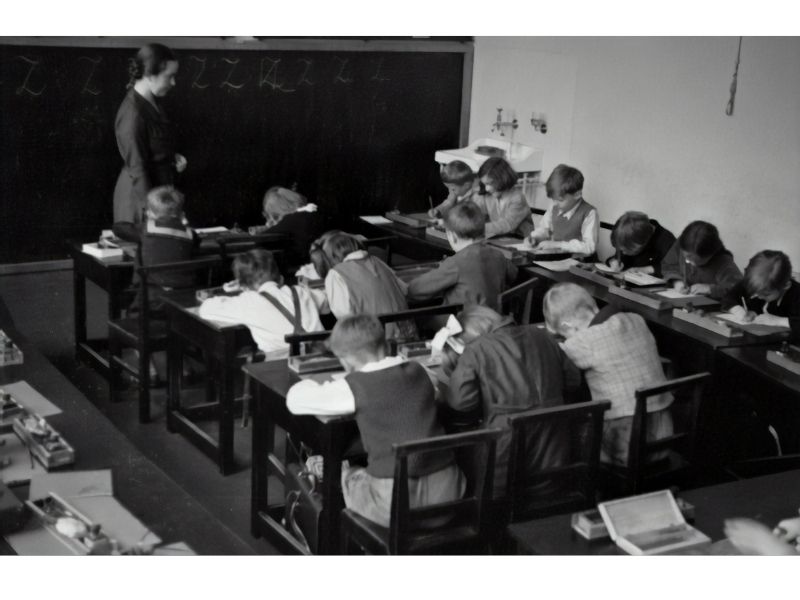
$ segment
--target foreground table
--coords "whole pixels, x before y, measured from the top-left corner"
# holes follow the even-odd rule
[[[724,521],[729,518],[748,517],[762,522],[771,528],[783,518],[796,516],[800,500],[800,471],[791,471],[783,473],[691,490],[679,495],[695,506],[695,517],[694,526],[715,541],[724,539]],[[624,554],[610,539],[588,541],[571,529],[571,515],[567,514],[522,523],[512,524],[508,529],[521,554],[562,555],[591,555]]]

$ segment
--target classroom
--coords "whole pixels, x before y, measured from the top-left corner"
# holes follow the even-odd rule
[[[562,37],[537,35],[418,37],[0,37],[0,327],[3,347],[0,368],[0,554],[312,555],[378,554],[603,556],[624,554],[791,555],[800,549],[800,168],[800,38],[726,35],[715,37]]]

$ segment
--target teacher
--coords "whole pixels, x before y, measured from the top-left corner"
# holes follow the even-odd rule
[[[113,211],[115,222],[125,221],[136,223],[142,222],[146,204],[147,193],[156,186],[174,184],[178,173],[183,171],[187,164],[185,157],[176,153],[173,127],[160,101],[175,85],[178,63],[172,51],[164,45],[154,43],[143,46],[131,61],[129,90],[118,110],[115,122],[115,132],[117,143],[124,165],[115,186]]]

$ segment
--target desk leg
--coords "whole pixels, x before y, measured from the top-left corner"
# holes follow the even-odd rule
[[[341,488],[341,464],[343,452],[343,441],[339,428],[326,425],[324,429],[323,444],[323,500],[324,506],[321,516],[321,526],[319,550],[319,554],[333,554],[339,552],[340,526],[340,515],[344,505]]]
[[[234,406],[235,400],[234,377],[232,369],[223,363],[219,368],[221,377],[219,395],[219,430],[218,465],[221,473],[225,475],[231,472],[234,466]],[[225,354],[229,356],[230,352]]]
[[[183,360],[182,341],[178,335],[170,331],[168,335],[167,356],[168,383],[166,409],[166,422],[167,430],[172,433],[176,433],[173,414],[180,410],[181,381]]]
[[[79,272],[78,261],[73,260],[73,276],[74,328],[75,346],[76,356],[78,356],[79,347],[87,341],[86,320],[86,283],[84,275]]]
[[[266,408],[261,384],[254,384],[255,394],[252,410],[253,417],[252,430],[252,464],[251,487],[251,534],[256,538],[261,537],[261,532],[259,512],[268,512],[269,468],[269,455],[274,452],[275,429],[274,423],[270,418]]]

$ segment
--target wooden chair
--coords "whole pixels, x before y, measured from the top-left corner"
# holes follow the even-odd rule
[[[392,323],[405,320],[414,320],[441,315],[457,314],[464,306],[460,304],[442,305],[432,306],[377,315],[382,324]],[[284,339],[289,345],[289,356],[301,355],[304,343],[313,342],[320,342],[326,340],[330,335],[331,331],[327,331],[310,332],[299,334],[287,334]]]
[[[539,278],[531,278],[531,279],[509,289],[498,295],[497,305],[500,307],[501,314],[513,316],[515,321],[518,325],[528,325],[531,321],[531,313],[533,301],[534,291],[539,283]]]
[[[593,401],[539,409],[508,417],[511,436],[506,493],[506,523],[524,521],[551,515],[590,508],[596,505],[595,491],[598,481],[600,452],[603,430],[604,413],[612,405],[607,401]],[[564,432],[569,439],[568,461],[560,466],[533,471],[529,467],[530,448],[544,432],[546,428]]]
[[[166,349],[168,329],[167,324],[162,315],[150,306],[152,276],[180,273],[207,273],[206,285],[211,285],[211,274],[214,269],[221,270],[221,261],[218,256],[137,268],[136,272],[139,278],[138,315],[108,321],[109,343],[110,399],[116,402],[120,376],[124,370],[138,381],[139,421],[145,423],[150,421],[150,361],[152,353]],[[138,354],[137,367],[133,367],[122,359],[122,348],[134,348]]]
[[[605,490],[613,495],[631,495],[675,485],[685,480],[692,472],[694,458],[697,421],[702,399],[703,386],[710,377],[710,373],[704,372],[671,380],[657,385],[641,388],[635,392],[636,405],[631,430],[627,464],[623,466],[603,464],[603,472],[606,477]],[[648,399],[668,392],[673,393],[673,404],[667,409],[673,419],[674,434],[658,440],[648,440],[647,403]]]
[[[488,515],[491,503],[496,440],[502,432],[498,428],[476,431],[392,445],[395,455],[394,483],[391,510],[391,522],[387,529],[346,508],[341,515],[341,551],[346,555],[354,544],[370,554],[481,553],[487,548],[490,530]],[[420,508],[410,508],[408,486],[408,460],[410,455],[447,450],[470,454],[469,469],[461,467],[467,480],[467,489],[462,499]]]

